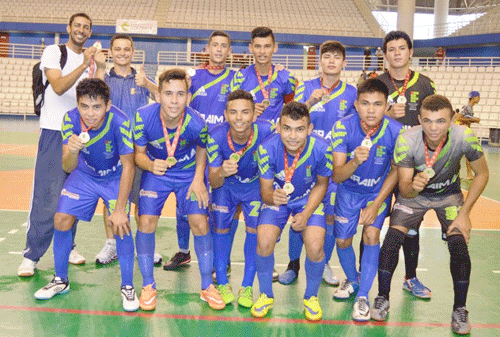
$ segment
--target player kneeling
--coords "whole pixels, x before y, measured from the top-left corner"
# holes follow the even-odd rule
[[[35,293],[36,299],[49,299],[56,295],[68,292],[70,288],[68,277],[68,260],[72,245],[72,237],[71,230],[76,220],[90,221],[94,213],[99,198],[103,199],[110,213],[109,221],[116,239],[118,257],[120,265],[122,282],[121,290],[124,310],[129,311],[139,310],[139,302],[133,286],[134,244],[129,225],[129,196],[135,171],[131,123],[124,113],[111,105],[109,87],[100,79],[84,79],[77,87],[77,107],[64,115],[62,130],[63,144],[63,169],[70,174],[62,190],[54,220],[54,243],[55,276],[49,284]]]

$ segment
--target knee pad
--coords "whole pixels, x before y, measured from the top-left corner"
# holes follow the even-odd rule
[[[452,260],[464,262],[470,260],[468,249],[464,236],[461,234],[454,235],[448,236],[448,247]]]
[[[384,248],[393,251],[395,250],[398,252],[403,243],[404,242],[405,234],[399,230],[396,229],[392,227],[390,227],[384,240],[383,244]]]

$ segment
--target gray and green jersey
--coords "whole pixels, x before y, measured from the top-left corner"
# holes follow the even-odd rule
[[[461,193],[459,176],[460,168],[460,160],[465,155],[468,160],[472,162],[483,156],[483,151],[478,139],[470,128],[453,124],[448,131],[448,137],[433,167],[436,174],[420,194],[426,196],[440,196]],[[422,126],[417,126],[406,131],[399,136],[395,146],[393,162],[399,167],[411,168],[415,168],[415,174],[424,170],[426,166],[425,159],[425,152]],[[429,148],[429,156],[432,157],[433,151]]]

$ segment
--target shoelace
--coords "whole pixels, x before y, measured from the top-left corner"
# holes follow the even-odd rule
[[[375,300],[374,304],[374,308],[379,309],[380,309],[385,301],[384,298],[380,297],[377,297]]]
[[[113,253],[113,248],[117,249],[112,245],[110,244],[106,244],[104,248],[103,247],[103,252],[107,255],[109,255],[112,251]]]
[[[134,292],[135,292],[133,288],[124,288],[123,287],[122,292],[125,292],[125,295],[128,300],[134,300]]]
[[[367,312],[368,310],[367,300],[363,298],[362,298],[358,300],[358,306],[360,311],[363,312]]]
[[[346,290],[351,283],[347,280],[346,280],[342,283],[341,288],[342,290]]]
[[[467,322],[467,310],[464,308],[458,308],[456,311],[460,322],[464,323]]]

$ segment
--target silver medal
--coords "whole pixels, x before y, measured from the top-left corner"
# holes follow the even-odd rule
[[[79,135],[80,140],[85,144],[90,141],[90,136],[88,132],[81,132]]]
[[[429,179],[433,178],[435,176],[435,172],[432,167],[426,167],[423,172],[429,177]]]
[[[361,144],[361,146],[365,147],[369,149],[373,146],[373,144],[371,140],[372,139],[367,138],[363,139],[363,140]]]
[[[407,100],[405,96],[398,96],[397,101],[398,104],[406,104]]]
[[[283,186],[283,190],[285,191],[287,195],[289,195],[293,193],[295,189],[293,185],[293,184],[289,183],[291,182],[286,182]]]

